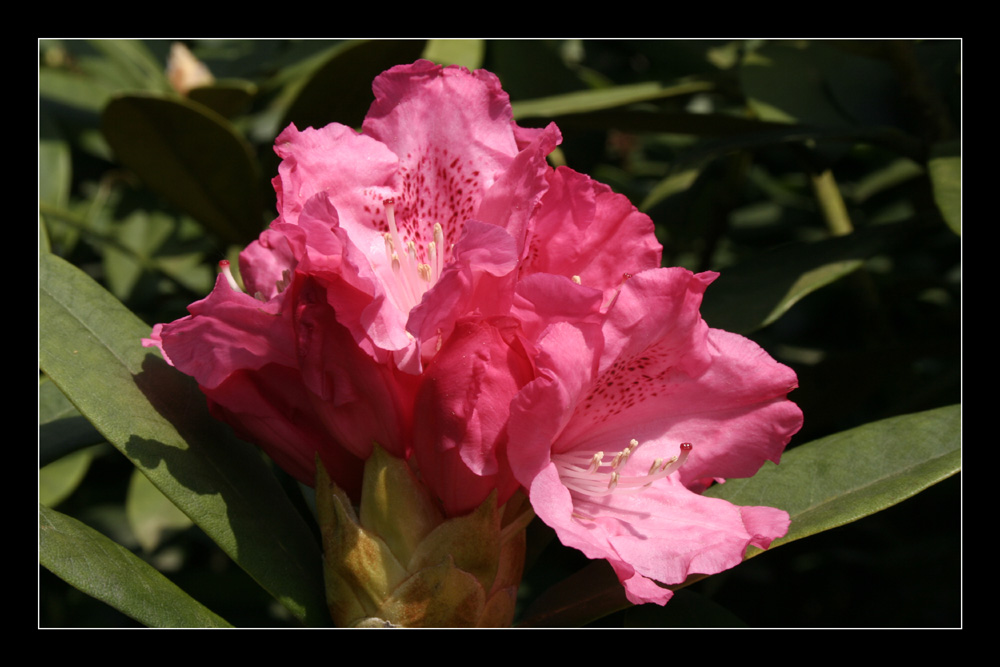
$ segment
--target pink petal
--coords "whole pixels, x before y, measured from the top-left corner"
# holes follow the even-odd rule
[[[461,515],[478,507],[494,487],[500,490],[500,503],[504,503],[518,486],[506,465],[501,464],[507,436],[507,421],[510,401],[521,387],[533,377],[533,369],[519,337],[519,327],[514,319],[503,317],[486,320],[461,320],[428,367],[416,399],[415,438],[414,447],[418,466],[426,484],[442,501],[447,515]]]
[[[559,167],[548,175],[549,187],[542,200],[541,209],[533,216],[522,274],[541,272],[579,278],[582,284],[604,290],[607,299],[620,287],[625,273],[633,274],[660,266],[662,249],[655,236],[653,224],[649,217],[639,212],[624,196],[613,193],[609,187],[565,167]]]

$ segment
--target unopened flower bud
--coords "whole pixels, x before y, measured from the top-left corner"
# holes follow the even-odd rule
[[[334,623],[342,627],[473,627],[510,625],[523,566],[525,541],[523,529],[532,515],[522,495],[515,496],[504,508],[497,508],[495,491],[482,505],[467,515],[446,519],[409,465],[376,446],[366,464],[360,510],[356,514],[347,495],[331,482],[322,465],[317,462],[317,508],[323,539],[327,596]]]

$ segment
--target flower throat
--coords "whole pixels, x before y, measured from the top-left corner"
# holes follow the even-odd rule
[[[435,284],[442,273],[444,262],[444,240],[443,229],[440,223],[435,223],[433,227],[433,240],[427,244],[426,253],[427,262],[421,262],[414,241],[409,241],[404,244],[395,220],[395,202],[393,198],[383,200],[389,231],[384,234],[386,256],[392,272],[391,277],[385,281],[386,287],[401,310],[408,313],[422,298],[423,294]]]

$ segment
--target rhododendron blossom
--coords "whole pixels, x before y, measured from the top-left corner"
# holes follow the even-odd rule
[[[708,327],[698,313],[703,292],[716,274],[694,274],[683,269],[656,269],[638,273],[626,280],[596,332],[593,324],[554,323],[537,341],[539,376],[521,390],[511,406],[509,458],[516,478],[528,488],[536,514],[556,530],[561,542],[612,564],[632,602],[667,602],[673,592],[654,583],[678,584],[694,573],[713,574],[738,564],[749,544],[764,548],[787,531],[790,519],[784,511],[766,507],[740,507],[698,494],[711,479],[752,476],[766,459],[777,462],[785,445],[802,424],[801,411],[784,397],[797,385],[795,374],[745,338]]]
[[[679,583],[690,573],[714,573],[737,564],[750,544],[764,547],[787,531],[788,515],[773,508],[742,508],[698,495],[712,480],[753,475],[765,460],[776,461],[802,417],[785,395],[797,385],[794,374],[741,336],[707,328],[699,314],[700,298],[715,274],[660,268],[662,251],[649,218],[608,187],[565,167],[551,169],[545,158],[562,139],[554,123],[540,130],[515,124],[509,101],[494,74],[420,61],[385,71],[373,84],[375,98],[360,132],[336,123],[318,129],[289,127],[278,136],[277,218],[240,256],[242,287],[226,266],[208,297],[191,305],[187,318],[156,326],[144,344],[158,347],[168,362],[197,379],[214,413],[301,481],[313,484],[317,453],[333,481],[357,499],[363,465],[376,443],[390,455],[407,460],[447,517],[466,516],[494,492],[502,504],[520,488],[528,489],[534,510],[567,544],[613,564],[632,602],[665,602],[671,593],[654,582]]]

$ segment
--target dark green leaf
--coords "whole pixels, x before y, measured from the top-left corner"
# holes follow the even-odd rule
[[[104,442],[104,438],[79,412],[50,380],[43,378],[39,385],[39,466],[45,466],[66,455],[88,446]]]
[[[231,118],[248,107],[257,91],[256,85],[249,81],[228,80],[217,82],[209,86],[195,88],[189,91],[188,96],[190,100],[197,102],[211,109],[222,117]]]
[[[39,469],[39,502],[49,507],[55,507],[73,493],[83,480],[98,447],[75,452]]]
[[[850,235],[811,243],[797,243],[789,244],[722,271],[720,276],[707,292],[700,311],[710,326],[744,334],[765,326],[776,320],[804,296],[856,270],[868,256],[888,247],[891,242],[907,233],[907,225],[888,225],[863,230]]]
[[[72,169],[69,146],[49,114],[41,114],[39,118],[39,199],[55,206],[64,207],[68,203]]]
[[[723,498],[738,505],[776,507],[788,511],[792,521],[788,535],[772,543],[773,547],[846,524],[887,508],[958,472],[961,465],[961,406],[956,405],[871,423],[796,447],[787,453],[779,466],[767,464],[751,479],[733,479],[709,489],[705,495]],[[751,547],[748,558],[761,550]]]
[[[610,565],[604,560],[592,562],[577,572],[552,586],[536,599],[525,615],[519,627],[580,627],[630,605],[625,595],[624,589]]]
[[[39,504],[39,554],[41,564],[71,585],[106,603],[139,622],[151,627],[231,627],[227,622],[203,606],[153,568],[126,549],[77,520]]]
[[[191,520],[184,514],[149,481],[138,469],[134,469],[130,480],[125,503],[125,510],[129,526],[137,541],[148,554],[154,552],[163,540],[172,533],[188,528],[192,525]]]
[[[353,127],[359,127],[373,101],[372,81],[380,73],[396,65],[412,62],[420,57],[425,45],[425,40],[372,40],[360,42],[349,42],[337,47],[327,62],[318,68],[298,94],[280,126],[281,130],[293,122],[300,130],[310,126],[318,128],[334,122]]]
[[[171,91],[165,72],[165,63],[161,63],[141,40],[91,40],[90,44],[97,50],[104,54],[122,75],[124,84],[131,88],[161,92]]]
[[[520,101],[512,103],[513,112],[515,119],[534,118],[551,118],[593,112],[620,107],[632,104],[683,95],[687,95],[711,90],[715,84],[702,81],[692,81],[665,86],[658,82],[650,82],[574,92],[540,99]]]
[[[740,81],[750,106],[761,120],[776,122],[799,123],[823,127],[845,126],[849,123],[834,102],[824,84],[824,79],[814,44],[806,44],[790,41],[771,43],[747,55],[740,69]]]
[[[944,218],[949,227],[957,234],[961,234],[961,162],[960,149],[957,142],[947,142],[932,146],[932,156],[928,163],[928,170],[933,186],[934,199]]]
[[[311,530],[294,508],[256,449],[235,439],[229,430],[209,416],[205,401],[195,382],[166,364],[157,353],[140,347],[140,338],[150,335],[148,327],[79,270],[54,255],[40,257],[40,360],[42,368],[82,413],[168,497],[221,546],[226,553],[299,618],[314,626],[328,623],[318,545]]]
[[[243,244],[255,239],[263,227],[262,210],[258,193],[258,169],[249,145],[234,129],[229,122],[206,107],[184,99],[149,94],[116,97],[106,108],[102,117],[102,131],[120,161],[138,174],[150,188],[203,223],[223,240]]]

